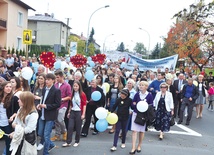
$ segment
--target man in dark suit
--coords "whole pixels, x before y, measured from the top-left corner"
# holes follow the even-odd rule
[[[43,89],[42,96],[42,100],[41,104],[38,104],[37,107],[38,110],[41,110],[41,116],[39,119],[39,124],[38,135],[42,138],[40,143],[43,145],[44,142],[44,146],[43,155],[48,155],[50,151],[54,148],[55,148],[55,145],[50,139],[51,134],[53,125],[54,125],[54,122],[57,118],[57,110],[60,106],[61,100],[61,91],[54,86],[55,79],[55,75],[51,73],[48,73],[46,76],[46,88]]]
[[[181,94],[182,88],[184,84],[187,84],[187,82],[184,78],[184,74],[182,73],[181,72],[178,76],[178,79],[175,80],[173,84],[174,87],[176,92],[175,98],[175,102],[174,105],[175,103],[174,110],[174,116],[176,119],[177,114],[179,118],[180,109],[181,105]]]
[[[93,115],[94,119],[94,132],[91,134],[95,135],[98,134],[98,130],[96,128],[96,123],[98,119],[97,118],[95,115],[95,112],[98,107],[102,107],[105,102],[105,98],[102,88],[98,87],[96,83],[96,79],[93,79],[90,84],[91,84],[91,86],[87,88],[86,95],[87,99],[86,114],[86,118],[85,116],[86,120],[84,126],[83,125],[81,136],[83,137],[87,137],[92,115]],[[93,101],[91,97],[91,96],[94,91],[99,91],[101,94],[101,98],[97,101]]]
[[[180,112],[180,118],[178,122],[178,124],[181,124],[183,121],[183,113],[185,109],[186,105],[188,108],[187,112],[188,114],[186,121],[186,125],[189,125],[190,123],[191,118],[192,116],[192,112],[195,105],[195,102],[199,95],[199,92],[197,87],[193,84],[193,80],[192,78],[188,78],[188,84],[185,84],[183,87],[183,89],[181,95],[181,103],[182,101]]]

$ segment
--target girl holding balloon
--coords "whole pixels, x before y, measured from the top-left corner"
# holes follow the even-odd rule
[[[136,93],[133,99],[133,101],[131,105],[131,107],[133,111],[131,124],[132,136],[132,148],[129,154],[135,154],[136,150],[139,154],[141,151],[141,147],[144,136],[144,133],[146,128],[146,124],[142,125],[135,123],[135,121],[137,114],[138,111],[143,112],[144,112],[148,109],[145,108],[148,108],[148,105],[153,105],[153,99],[152,94],[147,91],[149,84],[147,81],[141,81],[139,84],[139,92]],[[137,132],[138,134],[139,132],[139,141],[136,149]],[[139,101],[143,101],[147,102],[147,106],[144,104],[140,104],[141,102]]]
[[[119,92],[123,89],[123,84],[122,84],[120,76],[116,75],[114,77],[114,81],[113,85],[110,86],[110,89],[107,96],[107,107],[109,107],[109,110],[112,110],[113,105],[115,104],[116,100],[118,97]],[[112,128],[109,132],[110,134],[114,133],[115,127],[115,126],[114,124]]]
[[[124,89],[120,92],[120,96],[116,101],[113,107],[112,108],[111,112],[114,112],[117,108],[118,122],[116,124],[116,131],[114,137],[113,148],[112,146],[111,151],[116,151],[117,149],[117,144],[120,130],[122,129],[122,141],[121,148],[125,148],[126,132],[126,128],[129,116],[129,109],[131,105],[132,101],[129,97],[130,94],[128,89]]]
[[[71,101],[71,105],[69,109],[67,117],[69,118],[68,126],[68,130],[66,143],[62,144],[63,147],[66,147],[71,145],[73,132],[75,126],[76,130],[75,142],[73,146],[76,147],[79,145],[81,131],[82,121],[85,117],[86,107],[86,103],[87,99],[85,94],[82,90],[81,83],[78,81],[74,81],[73,85],[73,89]]]

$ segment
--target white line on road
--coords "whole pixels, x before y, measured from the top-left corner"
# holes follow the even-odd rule
[[[176,134],[187,135],[201,137],[203,136],[199,133],[181,124],[177,124],[177,121],[175,125],[176,126],[182,129],[183,130],[185,130],[183,131],[178,131],[171,130],[168,132],[166,133]],[[152,128],[150,129],[148,130],[154,132],[158,132],[160,131],[156,131],[154,128]],[[186,131],[187,132],[183,132],[185,131]]]

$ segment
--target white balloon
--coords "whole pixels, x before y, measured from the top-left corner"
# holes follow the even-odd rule
[[[145,101],[139,101],[137,104],[137,109],[139,112],[143,112],[147,111],[148,107],[148,103]]]
[[[98,108],[97,108],[95,112],[95,116],[99,119],[106,119],[108,113],[105,108],[101,107],[100,107]]]
[[[21,76],[26,80],[30,80],[32,78],[33,74],[33,70],[29,67],[24,67],[21,71]]]

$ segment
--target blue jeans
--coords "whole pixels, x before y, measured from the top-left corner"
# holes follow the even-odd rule
[[[12,153],[9,151],[11,140],[8,136],[4,136],[5,143],[6,147],[6,155],[10,155]],[[0,125],[0,129],[2,129],[6,134],[10,134],[12,131],[12,129],[10,125],[2,127]]]
[[[39,121],[39,125],[38,134],[42,139],[42,143],[41,141],[42,144],[44,141],[44,146],[43,155],[49,155],[48,151],[49,149],[50,148],[56,145],[50,140],[51,136],[52,128],[54,124],[54,121],[50,121],[42,120],[40,117]]]

